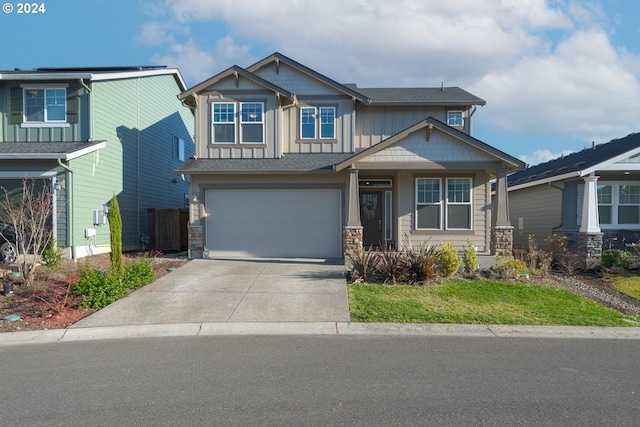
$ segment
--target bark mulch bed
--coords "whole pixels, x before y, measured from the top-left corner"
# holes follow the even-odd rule
[[[28,286],[19,279],[12,279],[8,273],[0,279],[4,283],[10,280],[14,285],[12,294],[5,296],[0,285],[0,319],[13,315],[18,315],[21,319],[13,321],[0,320],[0,332],[6,332],[57,329],[65,328],[94,312],[96,310],[78,308],[81,298],[72,296],[71,285],[77,280],[79,269],[86,264],[102,271],[109,271],[109,254],[100,254],[94,256],[81,259],[76,262],[65,259],[59,269],[52,271],[43,266],[38,267],[37,278],[34,284]],[[149,257],[158,278],[167,273],[169,268],[176,268],[188,262],[186,253],[157,253]],[[144,253],[128,253],[124,255],[124,263],[140,260]],[[10,266],[0,265],[0,271],[8,272]]]

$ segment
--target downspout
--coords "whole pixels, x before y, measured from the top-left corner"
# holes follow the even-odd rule
[[[138,242],[135,243],[137,244],[139,243],[141,234],[140,225],[140,162],[140,95],[139,86],[140,76],[136,80],[136,152],[137,150],[136,157],[136,217]],[[124,158],[123,163],[124,165]],[[124,188],[124,181],[123,186]]]
[[[63,163],[59,157],[57,160],[59,166],[66,170],[68,172],[68,176],[66,185],[68,213],[67,241],[70,246],[71,250],[71,258],[75,260],[76,258],[76,248],[75,243],[76,242],[72,241],[74,222],[73,195],[73,170]]]
[[[92,120],[93,114],[92,107],[93,109],[93,104],[91,101],[91,97],[87,95],[87,109],[89,113],[88,122],[88,141],[92,141],[93,135],[93,122]],[[91,91],[90,87],[86,84],[85,85],[84,79],[79,79],[80,84],[86,89],[90,95]]]
[[[554,227],[552,227],[552,231],[554,232],[559,229],[562,230],[563,226],[563,220],[562,222],[563,217],[563,213],[564,207],[563,198],[564,188],[556,186],[551,182],[549,182],[549,187],[559,190],[562,194],[561,199],[561,222],[558,226]]]
[[[288,106],[281,106],[280,97],[278,101],[279,105],[280,117],[278,125],[280,129],[280,137],[276,143],[277,147],[276,150],[276,154],[277,158],[281,158],[283,154],[284,134],[285,134],[284,127],[284,115],[285,109],[288,110],[298,106],[299,104],[297,99],[294,95],[292,104]]]
[[[468,127],[467,132],[468,130],[468,135],[472,135],[472,121],[471,119],[472,117],[475,113],[477,109],[477,106],[473,106],[468,116]]]

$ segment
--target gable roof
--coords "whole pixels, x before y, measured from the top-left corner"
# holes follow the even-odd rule
[[[336,170],[341,170],[364,158],[380,151],[400,141],[413,133],[426,128],[431,129],[435,128],[456,138],[470,145],[475,148],[492,156],[498,159],[507,165],[510,171],[518,170],[525,167],[525,163],[467,134],[449,126],[433,117],[430,117],[372,146],[367,149],[353,155],[336,166]]]
[[[508,176],[508,186],[520,188],[543,183],[558,181],[573,177],[581,177],[605,168],[624,159],[640,153],[640,133],[634,133],[625,137],[613,140],[607,143],[596,145],[592,148],[587,149],[551,160],[528,168]]]
[[[46,67],[38,68],[31,70],[23,70],[19,69],[9,70],[0,70],[0,80],[57,80],[80,79],[92,81],[100,81],[131,78],[156,76],[161,75],[172,75],[178,84],[180,90],[186,90],[187,87],[178,69],[164,66],[124,66],[122,67],[62,67],[58,68]]]
[[[0,159],[50,159],[54,160],[58,159],[68,161],[96,151],[106,146],[106,141],[93,141],[91,142],[4,142],[0,143]]]
[[[247,70],[253,73],[268,64],[274,62],[278,64],[282,62],[293,68],[318,80],[338,91],[343,93],[351,97],[356,100],[366,103],[371,102],[366,96],[350,87],[339,83],[293,60],[277,52],[248,67]]]
[[[473,95],[458,87],[424,88],[359,88],[354,84],[347,84],[346,87],[351,87],[366,96],[371,100],[371,104],[391,104],[396,105],[405,104],[418,104],[422,105],[426,104],[449,105],[453,106],[458,105],[462,106],[475,105],[485,105],[486,101]]]
[[[179,100],[188,100],[196,94],[210,86],[230,76],[234,76],[237,78],[241,76],[249,80],[274,92],[278,95],[283,97],[295,103],[296,98],[295,94],[272,83],[236,65],[235,65],[220,73],[194,86],[178,95]]]

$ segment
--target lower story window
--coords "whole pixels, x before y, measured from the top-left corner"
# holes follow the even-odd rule
[[[417,230],[439,230],[443,229],[454,230],[468,230],[472,228],[472,178],[446,178],[446,192],[442,192],[442,178],[416,178],[416,197],[415,226]],[[445,214],[444,228],[442,218],[443,206]]]

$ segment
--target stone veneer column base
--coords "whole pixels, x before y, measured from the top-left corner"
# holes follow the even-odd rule
[[[582,265],[585,269],[590,269],[599,266],[601,263],[602,255],[603,233],[593,233],[579,232],[577,235],[577,249]]]
[[[203,258],[204,248],[203,226],[188,225],[188,245],[189,259],[199,259]]]
[[[506,256],[513,256],[513,226],[496,226],[491,228],[490,239],[490,249],[491,255]]]
[[[359,254],[363,251],[363,226],[345,226],[343,229],[343,250],[345,261],[348,260],[349,256],[355,256]]]

